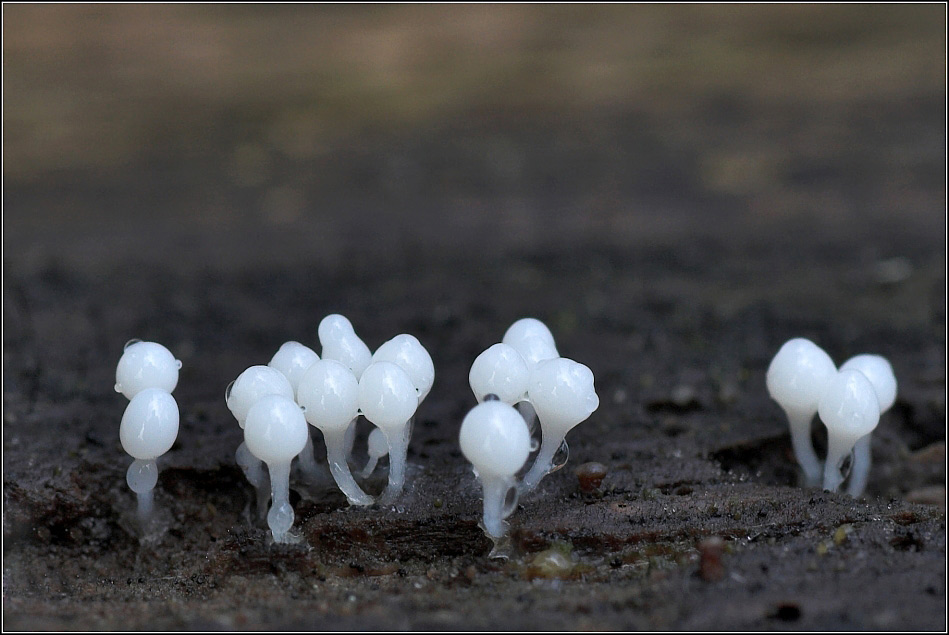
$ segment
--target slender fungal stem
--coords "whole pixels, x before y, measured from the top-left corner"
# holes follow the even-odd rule
[[[137,516],[140,527],[144,529],[150,520],[153,510],[153,499],[154,489],[137,493],[137,500],[138,504],[137,509]]]
[[[272,500],[272,505],[267,517],[268,524],[273,534],[274,542],[279,543],[289,542],[287,535],[293,525],[294,513],[289,501],[289,479],[291,463],[288,462],[269,464]]]
[[[347,463],[352,455],[357,433],[357,422],[358,416],[352,420],[345,431],[345,458]]]
[[[836,492],[844,479],[844,477],[841,473],[840,467],[853,448],[853,438],[842,438],[834,434],[829,432],[827,457],[824,468],[823,489],[832,492]]]
[[[322,485],[328,483],[330,476],[326,467],[316,461],[312,438],[308,432],[306,445],[304,449],[298,456],[298,464],[306,479],[315,484]]]
[[[811,439],[811,423],[815,412],[790,408],[785,408],[789,423],[793,450],[797,461],[803,472],[805,487],[815,487],[820,484],[823,467],[815,452]]]
[[[507,493],[512,484],[510,477],[500,476],[492,474],[481,474],[483,493],[483,527],[488,536],[495,540],[502,538],[507,532],[508,524],[504,519],[504,504]]]
[[[859,497],[864,493],[867,483],[871,466],[871,435],[868,434],[858,440],[854,446],[854,455],[850,478],[848,484],[847,493],[854,497]]]
[[[243,442],[238,446],[235,456],[236,461],[241,468],[247,479],[256,490],[257,498],[257,507],[259,516],[262,520],[266,517],[268,504],[270,497],[270,479],[262,461],[253,455]]]
[[[360,474],[360,477],[364,479],[368,478],[372,473],[374,471],[380,457],[370,455],[366,465]]]
[[[373,504],[375,500],[363,491],[356,482],[352,475],[347,461],[346,448],[346,431],[324,431],[323,432],[327,450],[327,457],[331,473],[339,488],[346,496],[351,505],[366,506]]]
[[[537,422],[537,417],[535,409],[529,401],[521,401],[515,407],[524,419],[527,425],[529,433],[532,435],[536,428]]]
[[[520,494],[527,494],[534,490],[544,476],[552,471],[552,462],[555,455],[563,442],[563,437],[559,436],[555,438],[551,435],[545,434],[539,450],[532,467],[524,477],[519,487]]]
[[[389,448],[389,465],[388,484],[380,498],[380,503],[387,505],[393,503],[403,491],[404,486],[408,446],[411,428],[408,421],[405,426],[396,432],[383,428]]]

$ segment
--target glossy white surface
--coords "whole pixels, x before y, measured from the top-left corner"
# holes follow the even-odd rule
[[[120,426],[120,439],[123,449],[135,459],[147,460],[157,458],[169,450],[176,440],[179,426],[179,412],[177,404],[171,394],[160,388],[148,388],[139,392],[132,398],[123,415]]]
[[[558,435],[562,437],[572,428],[588,418],[598,408],[599,400],[595,392],[593,372],[586,366],[565,357],[540,362],[531,374],[528,391],[531,402],[539,417],[545,438],[550,434]]]
[[[350,321],[342,315],[332,314],[325,317],[321,322],[318,328],[318,335],[322,348],[322,359],[337,360],[352,370],[358,380],[372,361],[372,355],[368,347],[356,334]]]
[[[288,379],[296,396],[300,380],[308,368],[321,358],[312,349],[296,341],[289,341],[284,343],[270,361],[268,366],[280,372]]]
[[[246,418],[244,432],[246,445],[252,454],[269,465],[288,463],[303,450],[309,433],[307,423],[302,410],[292,399],[285,396],[271,394],[260,399],[250,409]]]
[[[313,363],[303,376],[298,389],[298,404],[303,407],[306,420],[312,425],[324,431],[331,430],[344,431],[357,416],[358,408],[359,384],[351,370],[338,361],[324,359]]]
[[[795,338],[785,343],[778,352],[769,366],[766,377],[767,388],[772,398],[786,410],[791,409],[804,412],[816,412],[818,404],[825,389],[837,371],[833,361],[825,351],[811,341],[804,338]]]
[[[435,371],[432,358],[416,337],[409,334],[400,334],[380,346],[372,356],[372,362],[385,361],[394,363],[401,367],[410,376],[419,396],[419,402],[423,401],[430,391],[434,381]]]
[[[359,382],[359,409],[370,422],[381,428],[400,431],[414,414],[418,406],[418,394],[410,377],[402,368],[391,362],[380,361],[370,365],[363,374]]]
[[[171,394],[177,384],[181,364],[167,348],[155,342],[133,341],[127,344],[117,366],[115,389],[130,400],[141,391],[148,388],[159,388]]]
[[[245,428],[245,421],[251,407],[266,395],[278,395],[294,400],[294,391],[288,379],[280,372],[268,366],[257,365],[248,368],[229,386],[226,396],[226,404],[237,420],[241,428]]]
[[[476,405],[465,417],[460,428],[459,441],[462,452],[483,479],[492,476],[500,477],[513,475],[525,464],[530,452],[530,437],[525,421],[514,407],[500,401],[490,401]]]
[[[887,359],[879,355],[863,354],[849,359],[841,366],[840,370],[857,370],[863,373],[870,381],[873,386],[877,396],[881,413],[888,411],[895,402],[897,394],[897,382],[891,365]]]
[[[530,373],[527,363],[520,354],[508,344],[498,343],[488,348],[475,359],[469,373],[469,383],[478,402],[482,402],[487,394],[495,394],[503,402],[513,405],[526,397]]]

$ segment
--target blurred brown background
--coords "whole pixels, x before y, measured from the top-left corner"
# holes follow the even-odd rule
[[[939,5],[587,6],[201,6],[9,5],[4,7],[4,182],[6,247],[10,255],[46,251],[37,240],[62,241],[61,257],[85,264],[124,255],[163,261],[171,245],[200,250],[219,265],[302,254],[332,266],[346,253],[402,255],[414,251],[517,250],[589,243],[625,246],[711,237],[728,243],[737,227],[747,239],[765,246],[797,229],[804,237],[870,234],[931,241],[943,224],[945,161],[945,8]],[[138,231],[154,236],[144,244],[134,239]]]

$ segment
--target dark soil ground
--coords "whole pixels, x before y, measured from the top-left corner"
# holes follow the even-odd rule
[[[946,626],[946,373],[945,7],[621,7],[588,11],[551,7],[253,8],[4,6],[4,244],[3,613],[5,629],[496,629],[792,629],[943,630]],[[436,385],[421,408],[410,448],[410,486],[397,508],[349,509],[341,493],[292,481],[300,545],[270,546],[266,528],[251,520],[252,492],[233,460],[242,433],[224,405],[224,387],[248,365],[263,363],[289,338],[315,346],[317,322],[330,312],[344,313],[372,349],[399,332],[416,334],[435,358]],[[478,528],[481,492],[456,443],[460,420],[474,403],[466,377],[473,358],[527,314],[547,321],[562,353],[593,368],[601,408],[568,436],[572,456],[511,516],[513,558],[488,560],[491,545]],[[764,370],[782,343],[793,336],[811,337],[839,362],[864,351],[888,356],[899,380],[899,398],[873,437],[874,465],[865,499],[798,487],[786,424],[764,388]],[[156,502],[165,530],[156,541],[139,541],[117,428],[126,402],[111,389],[123,343],[134,337],[164,342],[184,364],[175,394],[182,414],[178,442],[162,460]],[[593,460],[609,468],[597,492],[581,493],[575,469]],[[720,558],[707,540],[724,539]]]

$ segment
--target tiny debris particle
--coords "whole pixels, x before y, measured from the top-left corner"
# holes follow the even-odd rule
[[[537,554],[531,561],[527,569],[528,578],[561,578],[569,576],[572,572],[574,567],[574,563],[569,553],[565,553],[564,549],[554,546]]]
[[[827,554],[829,550],[829,544],[825,541],[823,541],[818,544],[816,548],[816,552],[818,556],[823,556]]]
[[[575,470],[581,492],[588,494],[596,491],[600,486],[603,480],[608,473],[608,469],[604,464],[597,462],[589,462],[581,465]]]
[[[51,532],[46,526],[42,526],[36,529],[36,534],[38,539],[43,542],[48,542],[51,538]]]
[[[690,385],[683,384],[677,386],[672,390],[671,397],[672,403],[681,408],[687,408],[693,405],[696,401],[696,390]]]
[[[477,576],[478,571],[475,565],[469,565],[465,571],[465,576],[469,581],[473,581]]]
[[[698,544],[699,556],[700,560],[699,565],[699,574],[702,579],[708,582],[714,582],[723,579],[725,571],[722,559],[725,547],[724,541],[721,537],[713,536],[703,540]]]
[[[834,534],[833,539],[835,545],[839,546],[844,543],[847,539],[847,537],[851,532],[853,528],[851,524],[844,524],[837,528]]]

